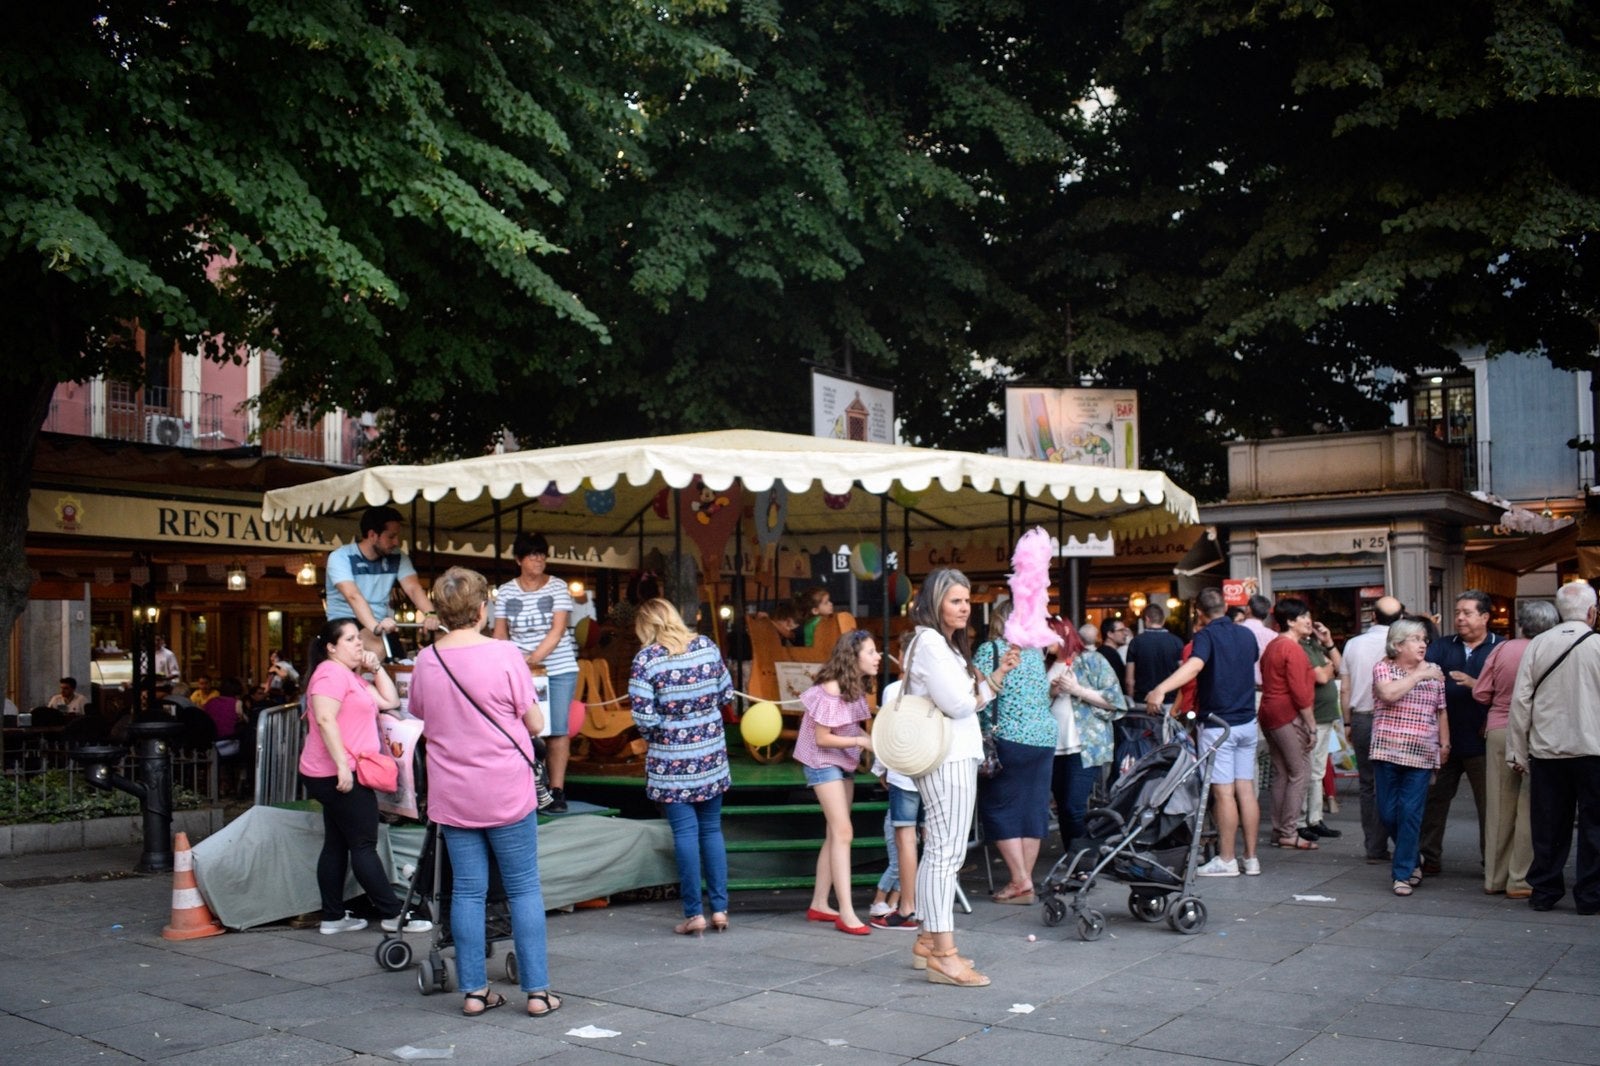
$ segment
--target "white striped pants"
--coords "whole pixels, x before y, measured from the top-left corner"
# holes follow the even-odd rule
[[[952,933],[958,874],[965,861],[974,814],[977,788],[977,758],[949,760],[916,780],[924,817],[924,851],[917,870],[916,903],[923,930],[935,933]]]

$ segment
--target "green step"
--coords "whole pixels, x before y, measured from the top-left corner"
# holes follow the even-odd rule
[[[728,853],[743,852],[816,852],[825,844],[824,839],[794,839],[738,840],[725,838],[725,848]],[[882,837],[872,838],[854,838],[851,843],[852,850],[885,850],[885,842]]]
[[[743,805],[725,804],[722,809],[723,817],[750,815],[775,815],[779,816],[804,814],[821,815],[822,809],[818,803],[799,803],[797,804],[757,804]],[[851,804],[851,812],[885,812],[888,808],[888,801],[862,801]]]
[[[730,877],[728,885],[729,891],[771,890],[782,889],[811,889],[815,883],[814,876],[780,876],[767,877],[750,877],[744,878]],[[879,880],[879,874],[853,874],[850,881],[853,886],[876,886]]]

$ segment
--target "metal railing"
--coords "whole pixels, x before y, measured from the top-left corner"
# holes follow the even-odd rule
[[[263,709],[257,718],[254,787],[254,801],[257,806],[295,802],[305,797],[297,772],[304,738],[300,705],[296,703]]]

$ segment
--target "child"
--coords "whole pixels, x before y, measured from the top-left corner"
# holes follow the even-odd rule
[[[816,629],[823,616],[833,615],[834,608],[829,591],[824,586],[817,586],[808,590],[797,598],[797,608],[804,617],[804,624],[802,633],[804,646],[809,647],[814,646]]]
[[[890,796],[884,822],[884,831],[888,857],[887,867],[879,881],[869,923],[879,929],[914,931],[920,929],[920,921],[915,915],[914,895],[917,865],[917,828],[920,817],[920,797],[913,780],[888,769],[875,758],[871,772],[880,779]]]
[[[805,779],[816,795],[826,821],[825,841],[819,851],[812,902],[806,914],[809,920],[832,922],[839,931],[857,936],[870,934],[870,928],[859,920],[852,906],[850,849],[854,837],[850,811],[854,788],[854,777],[864,751],[871,751],[871,741],[860,724],[870,717],[865,696],[867,680],[877,674],[881,658],[868,632],[855,629],[839,640],[829,658],[817,672],[816,683],[799,696],[805,709],[793,755],[805,768]],[[830,888],[837,899],[838,911],[827,910]]]

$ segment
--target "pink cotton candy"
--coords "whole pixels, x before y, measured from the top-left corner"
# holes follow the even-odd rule
[[[1014,608],[1004,627],[1004,638],[1008,643],[1023,648],[1047,648],[1059,642],[1059,637],[1048,627],[1048,602],[1049,568],[1053,552],[1050,537],[1043,528],[1036,527],[1023,535],[1016,545],[1012,558],[1013,570],[1009,582]]]

